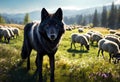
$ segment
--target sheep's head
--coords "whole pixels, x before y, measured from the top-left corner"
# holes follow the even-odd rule
[[[115,58],[115,59],[114,63],[118,63],[120,59],[120,53],[116,53],[118,54],[115,54],[111,57],[114,58]]]
[[[87,45],[85,46],[88,51],[89,49],[89,45]]]
[[[119,59],[120,59],[120,53],[117,53],[113,55],[114,58]]]

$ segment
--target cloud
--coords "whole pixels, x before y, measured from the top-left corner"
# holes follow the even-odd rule
[[[120,4],[120,0],[115,0],[114,3],[115,4]]]
[[[80,8],[75,6],[63,6],[62,9],[69,10],[80,10]]]
[[[120,0],[114,0],[114,1],[106,4],[104,5],[112,5],[113,2],[114,2],[115,5],[120,4]]]

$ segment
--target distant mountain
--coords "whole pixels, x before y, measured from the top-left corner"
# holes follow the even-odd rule
[[[78,15],[84,15],[93,14],[96,8],[98,12],[101,13],[103,9],[102,5],[101,7],[97,7],[85,9],[79,10],[63,10],[64,18],[65,16],[68,17],[72,17]],[[11,20],[17,22],[18,23],[22,23],[25,15],[25,13],[19,14],[10,14],[2,13],[4,14],[0,14],[6,19],[9,19],[10,22]],[[32,21],[35,20],[40,20],[41,15],[41,11],[34,11],[29,13],[30,17],[30,18]],[[108,3],[110,4],[106,4],[107,11],[108,10],[110,10],[111,6],[112,3]],[[120,0],[116,0],[114,3],[116,3],[114,4],[119,6],[120,4]]]

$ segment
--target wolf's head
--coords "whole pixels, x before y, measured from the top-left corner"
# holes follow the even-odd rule
[[[53,14],[49,14],[45,8],[43,8],[41,12],[41,22],[39,27],[39,31],[43,37],[44,37],[52,41],[56,40],[57,38],[63,34],[65,30],[64,29],[64,25],[62,21],[63,17],[62,9],[60,8]]]

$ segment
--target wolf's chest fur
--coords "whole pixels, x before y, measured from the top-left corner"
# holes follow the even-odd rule
[[[48,53],[50,53],[55,50],[57,49],[59,43],[60,37],[58,41],[57,39],[54,41],[50,41],[45,38],[47,37],[44,37],[40,34],[39,29],[39,23],[35,22],[34,22],[30,28],[29,26],[30,32],[29,30],[28,34],[25,35],[29,35],[27,37],[29,38],[30,44],[32,48],[39,52],[44,51]]]

